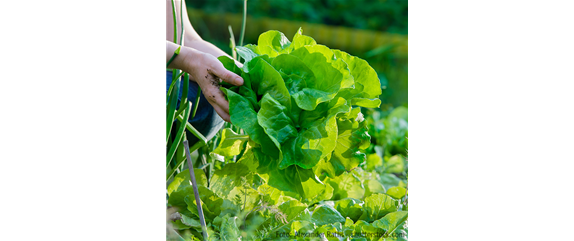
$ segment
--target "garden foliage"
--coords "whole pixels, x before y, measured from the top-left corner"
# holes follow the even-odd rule
[[[237,87],[222,88],[229,100],[231,120],[233,124],[241,128],[248,134],[258,173],[263,174],[270,185],[284,191],[292,192],[301,195],[302,199],[310,203],[331,196],[331,190],[316,177],[324,174],[333,177],[356,167],[366,159],[366,155],[360,152],[369,146],[370,140],[359,106],[368,107],[377,107],[381,104],[378,98],[381,92],[380,83],[376,73],[365,61],[338,50],[332,50],[325,46],[318,44],[299,30],[294,37],[292,43],[279,31],[268,31],[259,36],[258,45],[250,45],[236,48],[238,53],[246,62],[241,69],[232,60],[224,56],[219,58],[228,69],[243,77],[245,85]]]
[[[401,155],[391,156],[382,150],[393,145],[392,138],[402,139],[397,132],[373,133],[382,140],[391,139],[391,144],[372,146],[369,129],[360,107],[375,108],[380,105],[381,88],[377,75],[367,62],[344,52],[320,45],[299,30],[291,42],[279,31],[269,31],[260,35],[258,44],[235,48],[245,63],[239,68],[232,59],[223,56],[219,58],[226,68],[244,78],[244,86],[225,85],[221,89],[229,100],[231,121],[243,134],[226,127],[220,134],[219,145],[211,154],[224,156],[223,163],[211,175],[200,169],[194,169],[210,239],[215,240],[383,240],[406,240],[408,209],[406,182],[406,159]],[[186,241],[202,236],[189,172],[185,171],[176,175],[168,187],[168,206],[177,209],[178,214],[170,223]],[[386,122],[386,118],[379,116],[374,122]]]

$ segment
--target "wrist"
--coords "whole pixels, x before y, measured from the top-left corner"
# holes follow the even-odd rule
[[[188,47],[182,46],[182,50],[181,48],[177,69],[178,68],[185,72],[189,73],[193,73],[196,68],[198,68],[199,62],[200,62],[200,58],[203,53],[197,50]]]

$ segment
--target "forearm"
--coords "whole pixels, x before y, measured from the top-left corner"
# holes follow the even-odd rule
[[[234,59],[233,58],[223,51],[214,45],[208,42],[201,39],[194,39],[190,41],[184,41],[184,45],[195,49],[212,55],[215,57],[226,56],[232,59]],[[243,64],[236,60],[234,60],[237,66],[241,67],[244,65]]]
[[[189,40],[187,38],[185,42],[184,40],[184,45],[206,53],[208,53],[214,56],[215,57],[226,56],[231,58],[229,55],[214,45],[202,39],[193,39]]]

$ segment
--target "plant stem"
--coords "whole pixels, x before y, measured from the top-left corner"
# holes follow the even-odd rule
[[[194,169],[192,164],[191,157],[187,140],[186,139],[183,143],[185,148],[185,152],[189,169],[191,182],[192,182],[195,199],[196,204],[202,228],[203,237],[205,241],[209,240],[208,239],[208,234],[207,232],[205,220],[202,209],[201,201],[199,197],[198,188],[194,173]]]
[[[195,105],[193,110],[191,119],[193,120],[194,116],[195,117],[197,110],[200,99],[201,91],[201,87],[198,86],[198,88],[196,98]]]
[[[173,42],[176,43],[177,43],[177,19],[175,9],[175,1],[173,0],[171,1],[172,7],[172,12],[174,28],[174,35]]]
[[[243,15],[242,28],[240,36],[240,40],[239,45],[242,46],[243,46],[244,34],[245,34],[246,20],[247,4],[247,0],[244,0],[244,8]]]
[[[237,60],[237,55],[235,49],[236,45],[235,41],[234,36],[231,25],[228,25],[228,27],[230,34],[230,42],[231,46],[232,56],[234,60]]]
[[[180,52],[181,46],[180,46],[175,50],[174,54],[167,63],[166,67],[170,65],[171,63]]]

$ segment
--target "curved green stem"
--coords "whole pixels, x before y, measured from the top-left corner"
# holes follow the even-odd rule
[[[247,0],[244,0],[244,9],[243,13],[242,30],[241,30],[239,46],[243,46],[244,34],[245,34],[246,20],[247,4]]]

